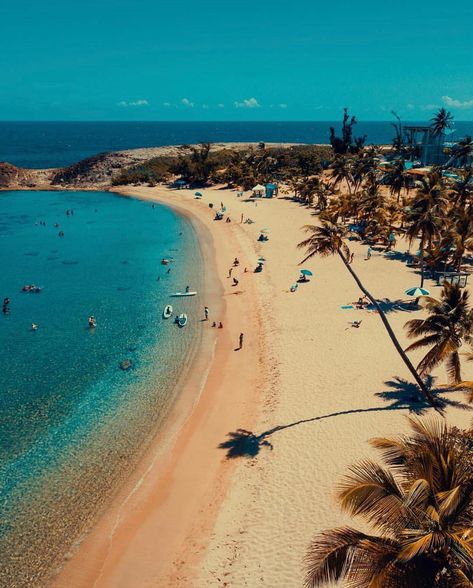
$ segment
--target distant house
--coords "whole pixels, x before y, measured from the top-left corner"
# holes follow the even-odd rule
[[[427,125],[404,126],[404,139],[406,144],[411,145],[414,149],[414,158],[420,160],[423,165],[441,165],[447,162],[449,156],[445,151],[444,145],[447,141],[447,135],[448,131],[435,136],[431,127]],[[451,133],[448,135],[450,143],[451,141]]]

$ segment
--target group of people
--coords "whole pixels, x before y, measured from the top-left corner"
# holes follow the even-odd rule
[[[208,306],[205,306],[204,309],[204,320],[207,321],[208,321],[209,317],[209,310]],[[215,328],[223,329],[223,323],[221,322],[218,323],[218,326],[215,320],[212,324],[212,327]]]

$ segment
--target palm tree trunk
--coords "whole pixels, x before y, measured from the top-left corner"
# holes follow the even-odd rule
[[[421,261],[421,279],[420,288],[423,288],[424,282],[424,255],[423,248],[421,248],[421,253],[420,257]]]
[[[392,342],[405,364],[411,373],[425,398],[428,403],[440,412],[434,398],[408,357],[402,348],[393,331],[391,326],[388,321],[386,316],[377,301],[364,286],[357,275],[353,270],[341,250],[337,251],[344,264],[356,282],[360,289],[371,302],[378,312],[384,326],[385,327]]]

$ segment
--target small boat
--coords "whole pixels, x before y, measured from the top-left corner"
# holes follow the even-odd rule
[[[170,259],[164,258],[161,260],[161,264],[164,265],[168,265],[170,263]]]
[[[184,292],[177,292],[170,295],[172,297],[181,297],[194,296],[198,293],[195,291],[188,291]]]
[[[183,313],[176,317],[176,323],[177,323],[179,327],[184,327],[187,323],[188,317],[187,319],[187,314]]]
[[[173,307],[170,305],[166,305],[163,312],[163,318],[166,319],[170,318],[172,316],[173,312]]]

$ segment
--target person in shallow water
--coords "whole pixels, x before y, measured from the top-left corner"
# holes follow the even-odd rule
[[[89,315],[88,322],[89,328],[95,328],[97,323],[95,317],[91,315],[90,317]]]

